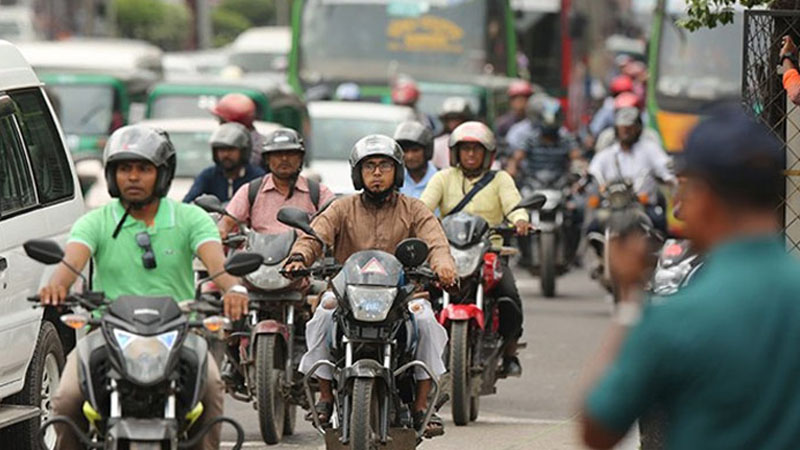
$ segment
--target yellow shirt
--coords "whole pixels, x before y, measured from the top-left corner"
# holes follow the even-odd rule
[[[498,171],[493,180],[473,197],[462,211],[471,214],[479,216],[488,222],[490,226],[496,226],[503,223],[506,214],[512,224],[520,220],[529,221],[528,211],[522,209],[511,211],[521,200],[521,196],[511,176],[506,171]],[[459,168],[450,167],[435,174],[426,187],[420,198],[432,212],[438,208],[443,216],[447,215],[483,176],[468,180]]]

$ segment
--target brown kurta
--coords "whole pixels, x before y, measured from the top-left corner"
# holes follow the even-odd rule
[[[437,271],[444,267],[454,267],[454,262],[450,253],[448,241],[438,220],[428,208],[420,200],[397,194],[379,208],[367,204],[362,198],[362,193],[338,199],[312,222],[311,226],[322,240],[334,249],[334,258],[341,264],[353,253],[364,250],[380,250],[393,254],[397,245],[406,238],[415,237],[424,240],[429,248],[428,260],[433,270]],[[322,255],[322,246],[310,236],[304,235],[293,245],[292,254],[301,254],[308,266]]]

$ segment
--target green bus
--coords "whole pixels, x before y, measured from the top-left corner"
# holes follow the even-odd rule
[[[298,0],[293,3],[292,30],[292,48],[289,64],[289,81],[296,92],[301,93],[314,86],[325,85],[334,90],[340,83],[353,82],[359,84],[364,100],[390,102],[390,85],[401,74],[419,81],[423,97],[428,93],[441,95],[449,90],[436,85],[457,84],[478,87],[482,92],[489,90],[479,80],[488,76],[515,77],[517,73],[514,15],[508,0],[439,0],[417,1],[387,0]]]

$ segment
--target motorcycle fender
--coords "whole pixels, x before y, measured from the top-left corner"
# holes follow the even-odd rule
[[[108,438],[113,442],[119,442],[120,440],[136,442],[144,442],[163,441],[176,442],[178,438],[177,423],[175,420],[162,419],[150,419],[122,418],[115,422],[108,431]]]
[[[440,312],[439,322],[445,327],[450,321],[474,321],[476,325],[482,329],[484,328],[484,315],[483,311],[473,304],[450,304]]]
[[[343,369],[341,373],[342,380],[341,378],[342,385],[346,386],[351,379],[358,378],[371,378],[382,379],[387,386],[391,386],[390,379],[393,375],[390,370],[387,369],[377,361],[369,359],[357,360],[352,366]]]
[[[288,327],[284,324],[275,320],[270,319],[261,321],[252,329],[253,341],[255,343],[255,337],[259,335],[268,334],[278,334],[282,336],[285,342],[288,342],[289,338],[289,332]]]

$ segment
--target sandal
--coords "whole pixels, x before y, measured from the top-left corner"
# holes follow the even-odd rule
[[[316,414],[318,418],[320,423],[324,426],[329,424],[333,411],[333,401],[320,401],[316,403],[313,409],[306,414],[305,420],[314,423],[313,414]]]
[[[428,439],[435,437],[445,435],[443,420],[435,413],[433,413],[430,418],[424,431],[423,436]],[[414,427],[418,430],[425,418],[425,411],[418,411],[413,414]]]

